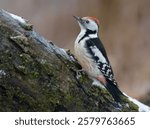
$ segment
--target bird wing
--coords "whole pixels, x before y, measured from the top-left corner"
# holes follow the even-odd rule
[[[111,82],[116,85],[117,85],[117,84],[114,78],[114,74],[111,66],[109,62],[109,59],[108,59],[106,51],[103,45],[99,39],[100,38],[92,38],[94,39],[90,39],[86,41],[87,49],[90,55],[92,55],[93,60],[94,58],[95,63],[97,63],[99,69],[106,79],[110,81],[108,82]]]

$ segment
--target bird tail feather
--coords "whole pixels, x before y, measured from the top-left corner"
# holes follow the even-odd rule
[[[123,96],[123,93],[119,90],[118,86],[115,85],[110,83],[107,83],[106,86],[105,86],[108,91],[112,96],[116,102],[121,102],[122,98],[121,100],[121,96]]]

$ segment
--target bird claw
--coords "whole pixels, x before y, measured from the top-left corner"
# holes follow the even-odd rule
[[[79,69],[81,70],[77,70],[76,73],[76,77],[78,80],[81,76],[81,72],[83,72],[83,69]]]

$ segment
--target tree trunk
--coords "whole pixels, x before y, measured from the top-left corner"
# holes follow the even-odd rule
[[[76,71],[81,67],[74,58],[73,55],[63,49],[58,47],[53,43],[47,40],[39,34],[33,30],[33,26],[23,19],[15,15],[9,13],[1,9],[0,14],[0,111],[92,111],[96,112],[105,111],[138,111],[138,106],[132,102],[125,96],[124,101],[119,107],[114,101],[110,94],[104,89],[99,88],[95,86],[92,86],[92,82],[85,73],[82,72],[79,78],[76,75]]]

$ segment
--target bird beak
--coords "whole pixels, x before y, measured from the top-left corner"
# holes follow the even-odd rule
[[[84,22],[83,19],[77,16],[72,16],[81,24],[85,23]]]

